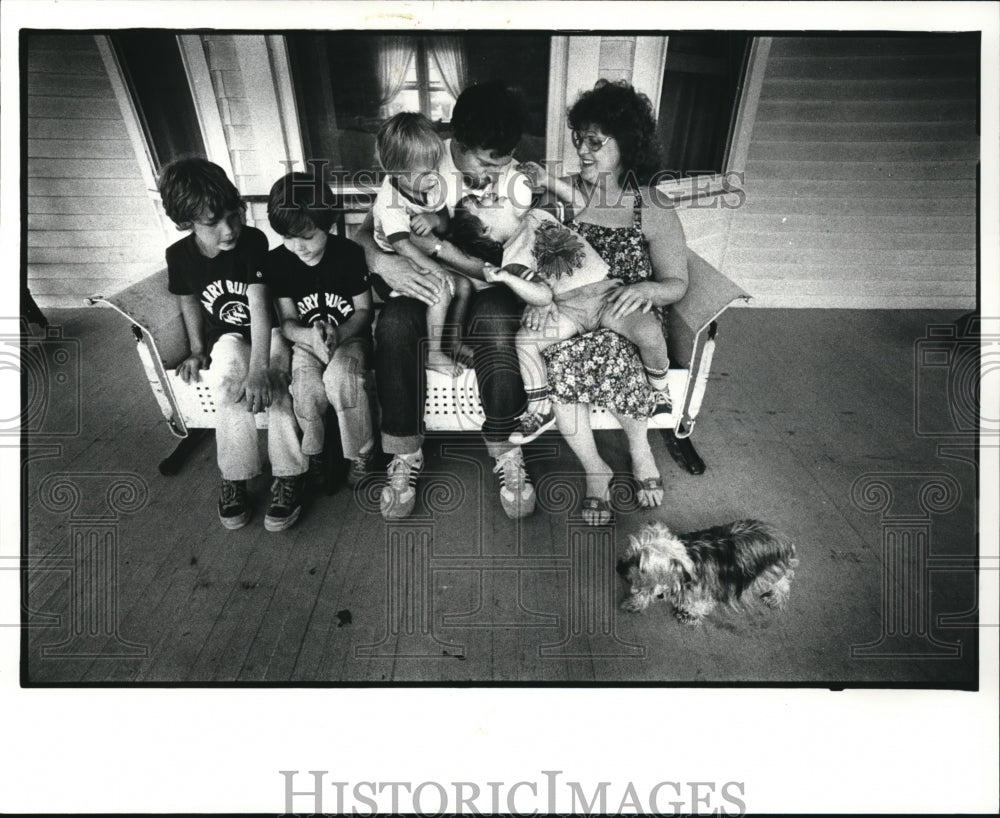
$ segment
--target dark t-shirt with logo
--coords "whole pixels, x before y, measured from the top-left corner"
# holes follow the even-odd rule
[[[166,251],[169,291],[176,295],[196,295],[207,314],[206,351],[210,351],[215,342],[224,334],[235,332],[250,340],[250,315],[247,291],[249,284],[263,283],[263,265],[267,254],[268,244],[265,234],[256,228],[244,226],[234,248],[210,259],[199,253],[193,233],[172,245]]]
[[[355,311],[353,298],[368,291],[370,284],[364,253],[360,246],[346,238],[330,235],[320,261],[314,266],[307,266],[293,253],[281,245],[268,253],[264,266],[264,280],[274,298],[289,298],[294,302],[300,319],[306,326],[321,320],[336,326],[345,323]]]

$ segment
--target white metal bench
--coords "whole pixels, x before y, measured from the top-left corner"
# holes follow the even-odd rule
[[[167,292],[165,271],[160,271],[111,296],[94,295],[87,303],[109,305],[129,320],[150,387],[171,433],[193,445],[192,431],[216,428],[216,412],[210,389],[205,383],[186,384],[176,375],[175,368],[188,354],[187,336],[175,297]],[[670,453],[693,474],[705,469],[688,441],[703,400],[715,345],[716,319],[734,301],[748,296],[697,254],[688,251],[689,288],[686,296],[668,311],[671,361],[684,366],[671,369],[668,377],[674,412],[653,417],[649,427],[663,429]],[[426,432],[470,432],[478,430],[485,421],[474,371],[468,369],[454,379],[433,371],[426,372],[427,393],[424,420]],[[594,429],[620,428],[613,415],[601,407],[592,407],[591,424]],[[173,473],[183,460],[185,446],[160,466],[163,473]],[[266,428],[266,413],[256,415],[258,427]]]

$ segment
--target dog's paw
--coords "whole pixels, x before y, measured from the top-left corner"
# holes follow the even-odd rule
[[[625,598],[621,605],[622,610],[631,613],[638,613],[644,611],[648,605],[648,600],[642,595],[636,593]]]
[[[690,611],[682,610],[677,609],[674,613],[676,620],[682,624],[690,626],[696,625],[701,621],[700,617],[693,615]]]

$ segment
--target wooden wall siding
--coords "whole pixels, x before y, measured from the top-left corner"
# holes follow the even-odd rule
[[[978,52],[966,42],[926,35],[907,37],[775,37],[772,43],[746,166],[746,205],[732,214],[732,225],[722,264],[723,271],[753,294],[756,306],[883,307],[932,307],[971,308],[975,302],[976,193],[975,176],[980,144],[976,133]]]
[[[234,35],[204,35],[207,60],[218,104],[235,177],[234,182],[239,190],[245,194],[256,192],[263,185],[257,153],[257,146],[250,113],[250,104],[244,83]]]
[[[27,43],[27,271],[30,290],[41,307],[80,306],[87,295],[114,292],[163,266],[163,232],[147,190],[108,77],[92,35],[33,36]]]
[[[677,212],[683,227],[688,247],[720,270],[723,261],[728,233],[733,211],[719,206],[710,208],[704,207],[692,207],[689,203],[683,202],[678,205]]]

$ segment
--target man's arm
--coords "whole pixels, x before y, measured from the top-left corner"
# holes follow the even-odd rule
[[[417,248],[429,256],[437,250],[437,260],[449,267],[465,275],[485,282],[483,273],[484,261],[468,255],[449,242],[436,236],[417,236],[411,235],[410,240]]]
[[[395,294],[416,298],[430,305],[438,302],[446,286],[444,282],[435,271],[424,272],[403,256],[386,253],[375,243],[373,218],[370,211],[352,239],[364,249],[367,264],[370,271],[382,279],[392,290]]]

